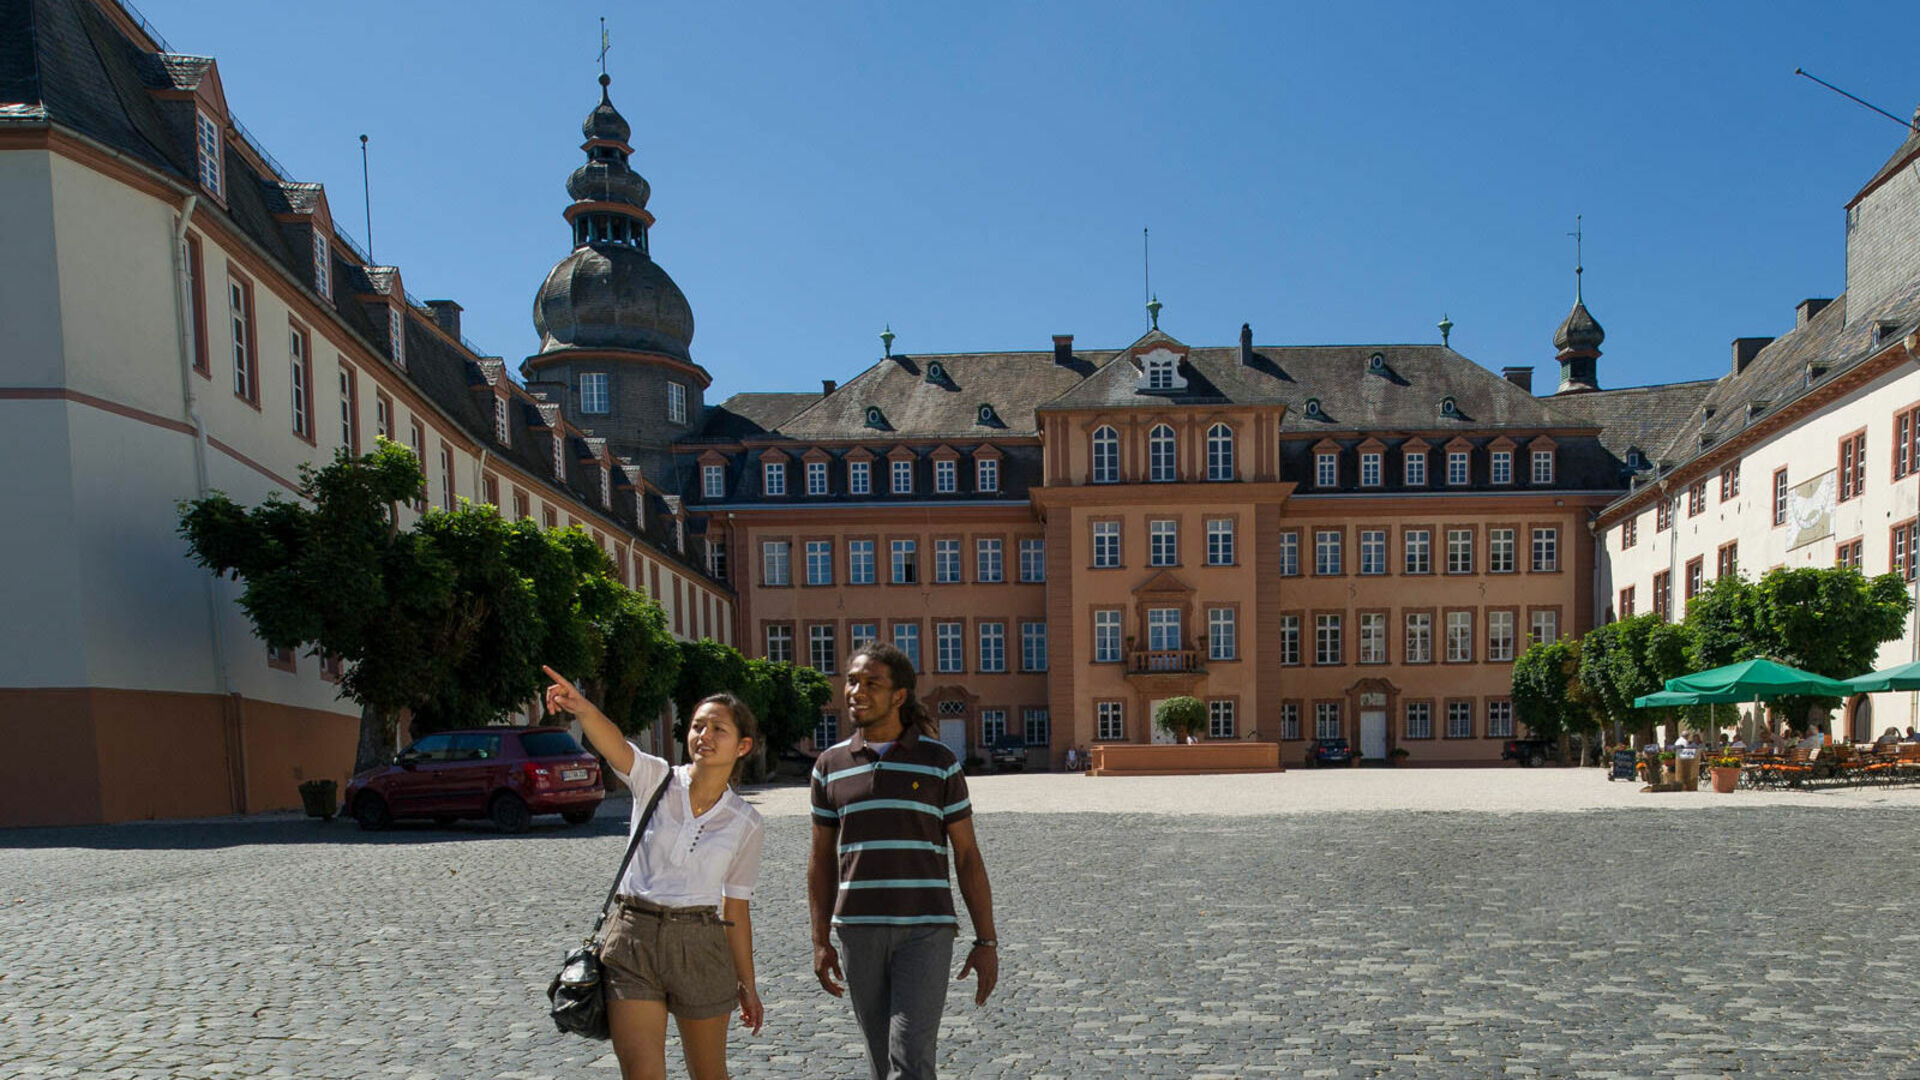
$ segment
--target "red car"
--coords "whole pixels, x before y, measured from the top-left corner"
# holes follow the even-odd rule
[[[399,818],[427,818],[444,825],[463,818],[489,818],[503,831],[514,834],[527,828],[534,814],[559,813],[569,825],[590,821],[604,796],[599,760],[580,746],[568,729],[557,727],[489,727],[442,732],[424,736],[396,755],[391,765],[379,767],[349,781],[344,796],[344,808],[367,830],[383,829]]]

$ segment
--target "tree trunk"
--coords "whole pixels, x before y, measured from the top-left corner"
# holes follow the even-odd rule
[[[362,713],[353,774],[357,776],[388,761],[391,755],[389,741],[391,732],[390,718],[372,704],[364,704]]]

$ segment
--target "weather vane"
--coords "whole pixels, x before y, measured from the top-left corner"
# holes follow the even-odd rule
[[[602,75],[606,75],[606,55],[610,47],[610,40],[606,25],[605,17],[600,17],[601,33],[601,45],[598,56]]]
[[[1581,284],[1583,272],[1583,257],[1582,250],[1583,236],[1582,215],[1576,214],[1576,230],[1567,234],[1576,240],[1576,302],[1580,302],[1582,298]]]

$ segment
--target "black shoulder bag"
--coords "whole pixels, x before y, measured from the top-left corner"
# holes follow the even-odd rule
[[[582,944],[567,953],[561,970],[549,986],[550,1015],[558,1030],[600,1040],[609,1039],[609,1025],[603,987],[603,969],[600,956],[604,943],[600,932],[623,879],[651,819],[673,776],[670,768],[668,775],[655,790],[644,810],[592,929]]]

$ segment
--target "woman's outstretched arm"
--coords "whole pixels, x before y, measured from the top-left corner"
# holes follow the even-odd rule
[[[551,668],[543,665],[543,669],[554,681],[545,692],[546,711],[570,713],[578,719],[590,744],[616,773],[623,777],[630,773],[634,764],[634,750],[623,734],[573,683]]]

